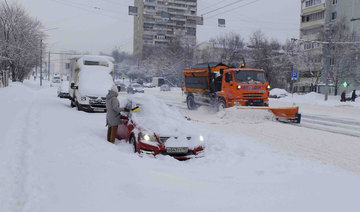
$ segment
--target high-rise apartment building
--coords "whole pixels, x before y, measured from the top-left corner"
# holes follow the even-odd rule
[[[134,5],[138,10],[137,14],[134,18],[134,54],[137,55],[141,54],[145,46],[155,46],[164,45],[172,41],[172,39],[177,38],[181,39],[192,45],[196,45],[196,26],[201,22],[201,18],[197,16],[197,0],[134,0]]]
[[[330,25],[339,21],[345,21],[350,33],[355,33],[360,37],[360,0],[301,0],[301,14],[300,37],[301,40],[312,41],[320,40],[322,35],[326,34],[326,30],[329,29]],[[321,74],[321,71],[325,69],[324,67],[327,50],[327,46],[314,42],[305,42],[301,44],[301,48],[309,57],[309,63],[303,67],[299,67],[300,71],[305,72],[310,69],[313,75]],[[314,79],[309,81],[311,75],[307,75],[301,84],[305,87],[312,83],[313,84],[315,83]],[[303,82],[307,80],[307,83]]]

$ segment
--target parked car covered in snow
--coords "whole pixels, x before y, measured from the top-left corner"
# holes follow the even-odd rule
[[[62,81],[57,91],[58,97],[62,98],[66,98],[68,99],[70,98],[69,91],[69,81]]]
[[[171,91],[171,87],[167,84],[164,84],[160,87],[160,91]]]
[[[141,85],[137,83],[132,83],[134,84],[130,84],[127,88],[127,93],[131,94],[138,93],[144,93],[144,89],[143,89],[142,85]]]
[[[77,109],[89,112],[106,112],[106,96],[108,92],[114,84],[113,79],[114,71],[114,67],[113,63],[114,59],[112,57],[93,55],[85,55],[83,56],[74,56],[71,60],[71,72],[69,93],[70,95],[71,107],[77,107]]]
[[[50,83],[50,87],[56,87],[60,86],[61,82],[61,78],[59,74],[55,74],[52,79]]]
[[[142,85],[146,88],[151,88],[155,87],[155,85],[154,87],[152,83],[145,83]]]
[[[201,157],[203,156],[204,144],[204,138],[199,127],[193,123],[184,118],[180,112],[174,108],[167,105],[157,98],[150,95],[136,94],[120,100],[121,107],[129,109],[140,106],[140,110],[134,113],[130,112],[124,115],[128,118],[124,120],[122,124],[118,125],[117,138],[121,140],[124,139],[134,146],[134,152],[141,154],[164,155],[168,155],[180,160]]]

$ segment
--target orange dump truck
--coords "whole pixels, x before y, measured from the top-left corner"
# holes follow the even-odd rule
[[[198,64],[189,69],[184,70],[185,81],[183,89],[187,96],[186,99],[188,109],[193,110],[200,104],[214,106],[218,110],[225,108],[236,106],[246,106],[247,109],[251,108],[258,109],[265,109],[271,111],[279,121],[288,121],[296,123],[300,123],[301,118],[301,114],[298,113],[298,107],[284,108],[269,108],[269,94],[270,86],[265,71],[261,69],[254,69],[246,68],[244,63],[241,68],[233,68],[221,63],[204,63],[202,64]]]

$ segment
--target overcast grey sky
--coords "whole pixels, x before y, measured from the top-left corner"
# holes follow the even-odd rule
[[[31,16],[35,17],[43,23],[47,29],[56,27],[59,29],[47,31],[48,37],[47,42],[52,50],[61,51],[65,50],[88,51],[95,54],[101,52],[110,52],[116,46],[125,51],[132,52],[133,22],[133,17],[128,16],[128,6],[133,4],[133,0],[6,0],[10,3],[16,2],[24,7]],[[246,40],[251,33],[259,29],[265,33],[267,37],[277,39],[282,42],[291,37],[298,37],[300,20],[300,0],[245,0],[241,1],[237,0],[198,0],[198,15],[204,14],[210,11],[230,3],[239,1],[239,3],[233,5],[206,15],[204,16],[205,26],[198,26],[198,33],[197,38],[198,42],[206,41],[213,37],[230,32],[235,32],[241,34]],[[221,28],[217,27],[217,18],[226,18],[226,28]]]

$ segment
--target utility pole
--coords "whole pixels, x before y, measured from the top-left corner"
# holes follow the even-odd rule
[[[50,81],[50,50],[49,48],[48,57],[48,81]]]
[[[331,58],[332,60],[331,54],[332,40],[332,36],[333,22],[330,21],[328,24],[328,27],[327,32],[328,36],[327,53],[325,63],[325,80],[326,84],[325,89],[325,101],[329,100],[328,99],[329,91],[329,75],[331,67]]]
[[[40,49],[40,86],[42,86],[42,40],[41,38]]]

